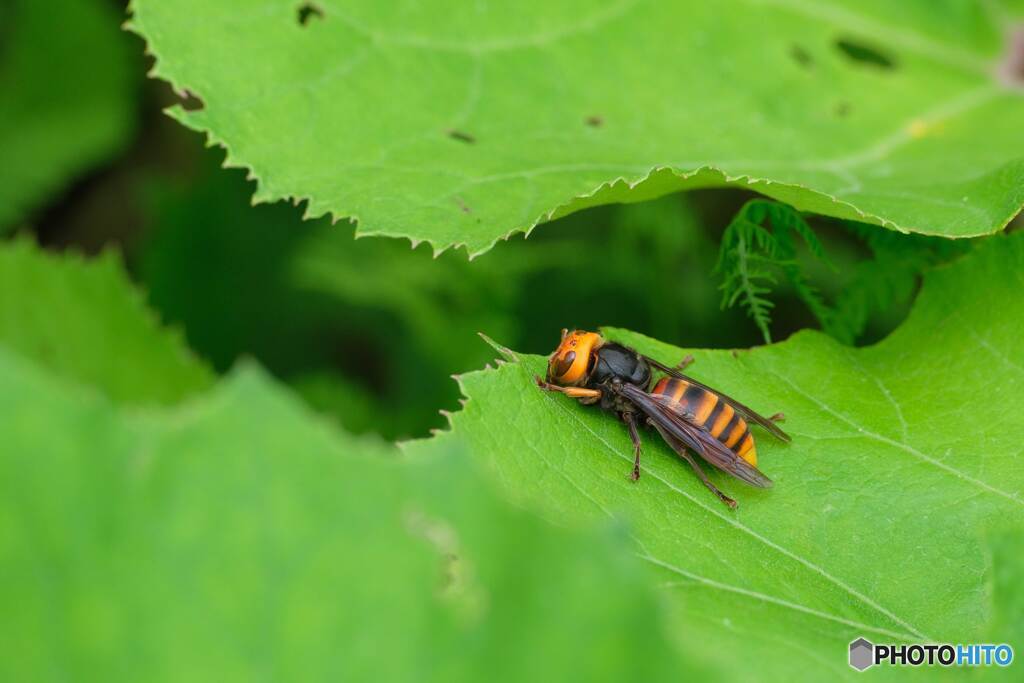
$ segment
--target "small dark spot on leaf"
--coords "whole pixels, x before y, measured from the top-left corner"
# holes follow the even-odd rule
[[[1008,85],[1019,87],[1024,86],[1024,23],[1017,26],[1008,33],[1007,49],[999,70],[1000,78]]]
[[[476,140],[474,136],[466,132],[454,129],[449,129],[447,132],[448,136],[453,139],[468,144],[475,144]]]
[[[596,115],[590,115],[585,120],[586,125],[597,128],[603,126],[604,122],[603,116]]]
[[[792,44],[790,51],[790,55],[799,66],[809,69],[814,67],[814,60],[810,53],[806,51],[803,47],[797,44]]]
[[[472,211],[470,207],[459,197],[455,197],[455,201],[463,212],[468,214]]]
[[[838,50],[847,58],[857,63],[887,70],[896,68],[896,61],[879,48],[851,38],[838,38],[835,44]]]
[[[320,19],[324,19],[324,12],[318,5],[312,2],[303,2],[299,7],[297,11],[297,17],[298,23],[302,26],[306,26],[313,18]]]
[[[842,100],[835,104],[834,112],[837,117],[844,118],[851,112],[852,106],[848,101]]]
[[[205,104],[197,95],[186,89],[176,90],[175,93],[178,96],[179,100],[178,104],[186,111],[199,111],[204,109]]]

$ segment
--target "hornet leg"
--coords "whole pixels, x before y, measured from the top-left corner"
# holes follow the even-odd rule
[[[535,380],[539,388],[543,390],[563,393],[571,398],[582,399],[589,403],[595,402],[601,398],[602,392],[598,390],[576,387],[564,387],[548,383],[542,380],[539,376],[535,376]]]
[[[770,420],[774,422],[785,421],[785,414],[781,412],[777,412],[768,418]]]
[[[724,503],[731,508],[734,509],[738,506],[735,500],[727,496],[716,487],[708,478],[699,465],[687,451],[683,450],[677,452],[688,462],[697,474],[705,486],[711,491]]]
[[[675,367],[674,369],[681,373],[682,372],[695,361],[695,359],[692,354],[687,354]]]
[[[634,457],[634,463],[630,478],[634,483],[640,478],[640,462],[642,446],[635,419],[631,412],[623,412],[622,417],[628,428],[633,445]]]

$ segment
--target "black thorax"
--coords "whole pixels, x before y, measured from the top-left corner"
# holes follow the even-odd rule
[[[596,351],[595,364],[590,374],[587,385],[592,388],[598,388],[609,383],[619,382],[633,384],[646,390],[651,378],[651,370],[647,362],[634,351],[615,342],[607,342]]]

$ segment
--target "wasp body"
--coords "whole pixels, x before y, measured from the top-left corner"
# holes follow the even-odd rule
[[[634,447],[634,464],[631,477],[635,482],[640,476],[641,441],[638,426],[653,426],[672,449],[690,464],[705,485],[731,508],[737,504],[712,484],[690,452],[694,452],[711,465],[753,486],[770,487],[772,482],[757,469],[757,449],[747,420],[757,423],[785,442],[790,438],[773,423],[783,417],[779,413],[767,419],[732,398],[681,373],[693,358],[688,357],[675,367],[668,367],[621,344],[607,341],[594,332],[563,330],[562,341],[549,360],[546,381],[536,378],[541,389],[561,392],[586,404],[598,404],[607,411],[615,413],[627,425]],[[664,375],[654,382],[655,371]]]

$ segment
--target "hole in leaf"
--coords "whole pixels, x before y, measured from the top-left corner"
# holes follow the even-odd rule
[[[797,44],[793,44],[790,49],[790,55],[797,64],[802,67],[808,69],[813,68],[814,64],[814,60],[810,53],[806,51],[803,47]]]
[[[999,69],[1001,79],[1008,85],[1019,87],[1024,86],[1024,23],[1017,26],[1009,32],[1006,54]]]
[[[880,49],[851,38],[841,38],[836,41],[835,45],[845,57],[857,63],[887,70],[893,69],[897,66],[895,60]]]
[[[324,12],[319,6],[312,2],[304,2],[299,7],[297,11],[297,17],[298,23],[302,26],[306,26],[313,18],[320,19],[324,19]]]
[[[597,128],[601,127],[603,125],[604,121],[603,117],[596,115],[590,115],[585,120],[586,125]]]
[[[466,132],[454,129],[449,129],[447,132],[448,136],[453,139],[468,144],[474,144],[476,141],[475,137]]]

